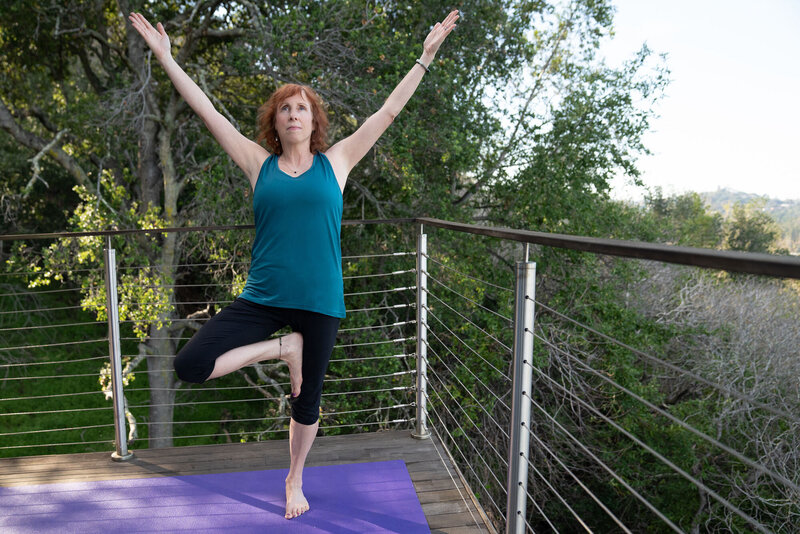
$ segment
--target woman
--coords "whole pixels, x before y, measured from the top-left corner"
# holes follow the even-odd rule
[[[437,23],[425,39],[422,54],[380,109],[351,135],[328,148],[325,141],[327,119],[318,95],[308,87],[291,84],[279,88],[259,111],[259,134],[256,143],[244,137],[215,109],[209,99],[172,58],[169,39],[160,22],[155,29],[141,14],[132,13],[129,20],[145,41],[181,95],[204,122],[214,137],[248,178],[252,189],[256,228],[251,264],[245,291],[233,303],[216,315],[188,342],[175,359],[175,369],[182,380],[201,383],[260,361],[279,359],[286,362],[290,371],[292,416],[290,422],[290,469],[286,481],[286,519],[295,518],[310,508],[302,492],[302,473],[305,460],[317,433],[322,382],[335,341],[340,319],[345,316],[341,266],[340,237],[342,194],[350,171],[366,154],[411,98],[444,39],[455,27],[459,12],[453,10],[441,23]],[[271,334],[289,324],[293,333],[277,339],[268,339]]]

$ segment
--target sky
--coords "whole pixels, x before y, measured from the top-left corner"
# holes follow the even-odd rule
[[[651,122],[651,130],[643,139],[653,155],[640,157],[639,164],[645,186],[661,186],[666,194],[713,191],[725,187],[735,190],[783,199],[800,199],[800,0],[692,0],[616,0],[615,35],[601,50],[610,64],[618,64],[629,57],[645,43],[656,53],[666,53],[671,82],[665,96],[655,109],[659,117]],[[616,179],[612,194],[615,198],[640,200],[643,190],[629,186],[624,179]]]

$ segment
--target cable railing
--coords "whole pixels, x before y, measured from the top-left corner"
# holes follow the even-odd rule
[[[282,364],[262,363],[203,385],[185,384],[173,378],[165,384],[163,377],[179,347],[217,310],[233,300],[242,285],[213,274],[247,262],[202,261],[198,256],[177,261],[172,277],[131,278],[127,275],[158,272],[139,257],[129,259],[115,254],[117,279],[120,377],[122,384],[123,440],[116,439],[112,400],[108,328],[103,287],[84,288],[87,275],[102,280],[102,266],[91,269],[59,259],[61,268],[47,268],[43,258],[24,257],[31,268],[9,268],[0,281],[0,416],[0,456],[103,450],[118,440],[135,449],[159,439],[178,445],[244,441],[286,436],[290,410],[285,395],[289,390],[288,372]],[[414,412],[414,252],[373,253],[366,249],[343,254],[347,316],[343,321],[331,359],[321,405],[321,431],[330,434],[384,428],[408,428]],[[63,234],[61,247],[71,249],[75,238]],[[159,299],[167,302],[169,309],[182,311],[166,317]],[[159,324],[145,334],[136,331],[136,326]],[[373,280],[386,280],[378,288]]]
[[[660,335],[674,338],[655,343],[642,325],[628,325],[626,336],[591,321],[594,310],[582,315],[583,304],[566,313],[547,301],[563,298],[551,288],[566,284],[544,279],[545,297],[536,297],[531,289],[520,290],[519,266],[528,264],[529,244],[522,253],[527,261],[517,262],[517,272],[479,253],[489,246],[465,239],[462,232],[545,245],[535,233],[490,229],[431,220],[420,220],[439,238],[426,257],[424,292],[427,300],[426,335],[430,417],[448,430],[442,436],[496,528],[512,532],[611,532],[724,530],[791,533],[800,520],[800,424],[800,392],[787,381],[782,404],[770,402],[752,392],[757,388],[715,380],[673,347],[680,333],[665,327]],[[700,261],[683,248],[677,256],[666,247],[653,253],[673,263],[800,278],[800,262],[780,257],[778,267],[755,264],[765,255],[725,253],[720,265],[714,264],[715,251],[703,251]],[[571,248],[606,254],[612,244],[615,256],[646,257],[630,243],[601,243],[603,250],[590,250],[597,244],[587,237],[570,241]],[[747,424],[751,439],[767,442],[756,448],[724,425],[730,414],[746,412],[737,423]],[[617,259],[627,274],[636,269],[645,278],[650,264]],[[718,274],[675,267],[685,277],[721,278]],[[531,441],[515,451],[514,426],[520,426]],[[521,398],[527,406],[530,419],[518,418],[513,413]],[[531,378],[518,384],[520,372],[513,370],[520,362]],[[686,389],[685,398],[669,398],[668,389]],[[529,319],[519,319],[520,302],[528,303]],[[502,486],[486,471],[507,473]],[[786,318],[796,332],[800,327],[798,314]],[[783,462],[777,462],[766,453],[781,449]],[[688,336],[712,336],[693,327]],[[675,502],[692,505],[691,509],[676,510]],[[523,336],[533,345],[520,351]],[[533,254],[547,255],[547,247],[538,247]],[[524,469],[509,463],[519,456]],[[607,259],[602,268],[611,281]],[[734,285],[738,279],[731,274],[727,283]],[[517,282],[516,299],[510,286]],[[524,480],[513,476],[522,469]],[[666,356],[653,348],[667,348]]]
[[[416,252],[345,250],[343,269],[348,318],[343,321],[328,371],[321,406],[321,431],[330,434],[409,427],[416,438],[437,437],[442,462],[446,455],[483,509],[490,529],[509,532],[611,532],[727,530],[789,533],[800,521],[800,395],[790,377],[795,368],[775,365],[774,353],[762,368],[744,358],[722,361],[742,351],[730,329],[702,330],[697,320],[678,321],[693,309],[685,290],[675,311],[658,314],[636,303],[630,293],[651,296],[646,280],[664,280],[663,265],[677,272],[676,281],[728,277],[726,289],[754,274],[771,277],[774,292],[784,279],[800,278],[799,259],[480,227],[431,219],[364,222],[399,225],[420,222]],[[184,445],[285,438],[288,420],[288,373],[279,364],[259,364],[200,386],[164,379],[176,351],[216,310],[232,301],[242,286],[247,262],[181,258],[171,271],[120,256],[119,304],[107,303],[101,265],[73,269],[55,261],[46,272],[41,262],[17,263],[0,280],[0,456],[106,449],[113,441],[117,458],[126,455],[128,444]],[[599,270],[569,259],[537,276],[530,254],[551,266],[562,249],[580,250],[606,257]],[[118,309],[119,368],[110,366],[106,310]],[[608,310],[580,299],[603,294],[596,288],[617,290],[622,299]],[[2,239],[76,239],[72,234],[53,236],[6,236]],[[343,245],[370,241],[347,238],[348,229],[360,224],[348,221],[343,228]],[[796,315],[786,312],[784,331],[798,328]],[[587,286],[574,293],[564,291],[576,278]],[[239,231],[247,227],[202,228],[202,232]],[[158,229],[159,234],[173,230],[191,240],[191,229]],[[136,232],[99,234],[118,241]],[[515,253],[514,241],[525,245]]]

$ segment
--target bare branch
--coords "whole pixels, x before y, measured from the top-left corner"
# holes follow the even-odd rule
[[[368,188],[358,181],[352,178],[348,179],[348,183],[357,189],[362,193],[363,197],[369,200],[374,206],[378,214],[379,218],[384,218],[387,216],[382,208],[379,200],[370,192]]]
[[[7,132],[19,143],[27,147],[50,156],[76,179],[77,183],[86,187],[90,187],[91,183],[86,173],[75,159],[58,146],[58,142],[61,131],[54,141],[47,142],[35,134],[25,130],[17,124],[1,96],[0,98],[0,127]],[[35,172],[37,168],[33,167]]]
[[[32,163],[33,174],[23,191],[23,199],[27,199],[32,191],[33,186],[37,180],[45,184],[45,186],[49,188],[49,184],[39,175],[41,170],[40,165],[41,158],[45,155],[59,143],[62,136],[68,132],[68,129],[63,129],[57,133],[56,137],[41,149],[34,157],[28,160]]]
[[[497,171],[505,162],[511,151],[517,145],[516,140],[521,128],[527,117],[527,111],[534,99],[539,93],[544,79],[544,75],[548,72],[551,64],[559,50],[560,46],[566,38],[569,25],[567,23],[556,36],[554,42],[552,51],[540,69],[539,74],[533,86],[528,94],[528,98],[519,113],[513,131],[492,166],[483,173],[484,175],[474,184],[457,200],[452,203],[455,205],[460,205],[471,198],[489,180],[494,176]]]

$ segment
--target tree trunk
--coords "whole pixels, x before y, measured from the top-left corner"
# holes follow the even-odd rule
[[[175,354],[177,343],[170,338],[170,319],[178,317],[177,310],[166,317],[162,328],[158,328],[154,325],[151,329],[151,346],[154,350],[154,356],[148,358],[148,367],[151,387],[151,405],[150,448],[172,447],[174,402],[175,396],[175,377],[173,369],[173,358],[163,356]],[[171,152],[171,128],[167,127],[160,130],[158,137],[158,159],[160,173],[163,177],[163,216],[168,226],[176,226],[177,201],[180,190],[180,182],[177,178]],[[177,260],[177,233],[169,233],[164,238],[159,265],[162,280],[175,280]],[[169,120],[173,115],[171,111],[166,114]],[[174,301],[171,291],[169,300]],[[170,119],[167,124],[173,124]]]
[[[171,320],[178,315],[174,312],[159,318],[163,326],[159,329],[155,324],[151,327],[149,345],[153,352],[153,356],[147,358],[150,385],[152,389],[150,396],[151,403],[150,414],[149,443],[150,448],[172,447],[173,434],[173,419],[175,392],[175,377],[173,369],[173,356],[176,352],[177,342],[171,339],[172,335],[170,331]],[[164,238],[160,266],[162,280],[175,280],[177,234],[171,233]],[[174,300],[170,291],[170,301]]]
[[[173,419],[175,390],[175,380],[172,362],[173,358],[162,356],[174,354],[175,348],[175,342],[169,339],[170,334],[167,326],[160,328],[152,327],[150,340],[148,344],[156,354],[147,358],[150,385],[151,389],[150,398],[151,405],[150,409],[149,448],[158,448],[171,447],[173,443]]]

